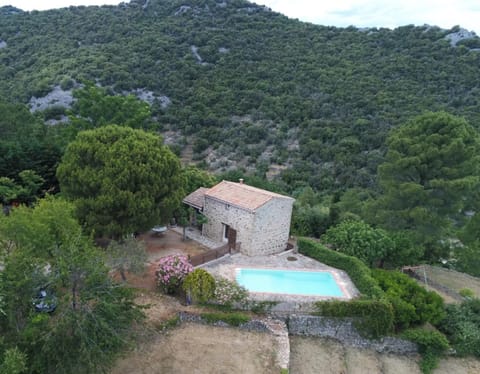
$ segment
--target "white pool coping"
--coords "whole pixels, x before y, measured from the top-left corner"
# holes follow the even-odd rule
[[[239,254],[225,257],[213,263],[204,264],[202,267],[213,275],[220,276],[236,282],[236,270],[242,268],[257,269],[286,270],[327,272],[331,273],[342,292],[344,296],[301,295],[303,294],[289,294],[262,292],[249,292],[251,299],[261,301],[291,302],[296,303],[309,303],[317,301],[330,300],[349,300],[360,295],[358,290],[345,272],[341,270],[326,265],[310,258],[297,253],[289,253],[290,256],[281,256],[277,255],[252,257]],[[297,261],[289,261],[288,257],[295,257]]]

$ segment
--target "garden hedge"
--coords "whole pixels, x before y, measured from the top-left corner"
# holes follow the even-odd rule
[[[300,253],[333,267],[343,270],[347,273],[360,292],[366,296],[373,298],[380,298],[383,296],[383,292],[374,278],[372,277],[370,269],[360,260],[356,258],[327,248],[321,244],[312,240],[304,238],[299,238],[297,243]]]

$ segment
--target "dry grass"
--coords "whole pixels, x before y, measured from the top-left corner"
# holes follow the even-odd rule
[[[255,373],[276,374],[280,373],[280,368],[275,366],[275,355],[276,343],[274,338],[271,334],[250,332],[234,329],[185,323],[166,334],[159,334],[147,344],[140,345],[137,349],[118,361],[111,373],[116,374],[138,373],[147,374],[161,373],[165,374],[216,373]]]
[[[458,292],[462,289],[467,288],[471,289],[475,293],[476,297],[480,297],[480,279],[456,271],[433,266],[426,265],[425,268],[427,275],[427,282],[429,278],[430,279],[454,291]]]

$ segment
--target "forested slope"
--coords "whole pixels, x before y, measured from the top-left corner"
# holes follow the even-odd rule
[[[428,26],[420,27],[406,26],[391,30],[324,27],[300,22],[242,0],[184,0],[140,0],[118,6],[76,7],[40,12],[24,12],[11,7],[0,7],[0,100],[27,104],[32,96],[43,97],[57,85],[70,89],[74,84],[90,81],[112,89],[112,93],[124,93],[139,89],[152,92],[156,98],[153,108],[160,130],[181,147],[193,146],[193,160],[205,161],[214,171],[241,166],[262,174],[274,165],[285,170],[281,177],[292,190],[308,183],[316,190],[329,191],[356,186],[375,187],[376,169],[384,154],[384,141],[389,129],[425,111],[445,110],[453,114],[465,116],[474,127],[480,126],[480,61],[480,38],[464,40],[454,46],[444,37],[459,30],[446,30]]]

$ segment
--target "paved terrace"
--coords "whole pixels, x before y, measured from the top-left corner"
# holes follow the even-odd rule
[[[331,299],[346,300],[359,296],[360,294],[356,287],[344,271],[331,267],[300,254],[290,251],[279,254],[267,256],[256,256],[252,257],[238,254],[223,257],[215,261],[200,266],[212,274],[221,276],[231,280],[235,280],[237,268],[265,268],[315,271],[327,271],[331,273],[340,287],[344,295],[343,297],[336,297],[314,296],[282,294],[264,293],[250,293],[252,299],[263,301],[274,301],[290,303],[290,309],[298,309],[299,307],[294,305],[301,303],[311,303],[315,301],[326,300]]]

